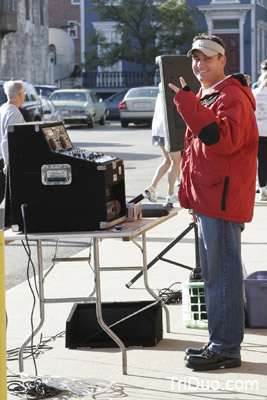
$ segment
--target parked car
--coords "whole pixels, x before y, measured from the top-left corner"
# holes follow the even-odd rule
[[[57,109],[51,100],[43,97],[41,99],[43,111],[43,121],[49,122],[51,121],[55,121],[55,122],[63,120],[62,119],[61,112],[58,110]]]
[[[26,122],[38,121],[42,121],[43,113],[41,101],[36,90],[33,85],[27,82],[22,82],[24,83],[25,95],[25,100],[23,106],[20,110],[22,113]],[[7,98],[4,91],[3,87],[4,81],[0,81],[0,106],[7,101]]]
[[[36,90],[40,97],[49,98],[52,93],[59,88],[57,86],[49,85],[34,85]]]
[[[100,123],[100,125],[105,125],[108,111],[104,102],[102,99],[99,99],[95,92],[88,89],[61,89],[53,92],[53,93],[50,97],[54,104],[61,112],[63,120],[66,124],[86,124],[90,127],[93,127],[96,122]]]
[[[119,105],[120,113],[121,127],[128,127],[128,123],[141,124],[146,124],[151,125],[154,113],[156,100],[159,91],[158,87],[150,86],[146,86],[142,87],[138,87],[130,89],[126,94],[123,100]]]
[[[120,115],[119,104],[123,99],[128,90],[129,89],[125,89],[123,90],[118,92],[112,95],[105,99],[104,100],[104,101],[109,112],[108,117],[109,120],[120,120]]]

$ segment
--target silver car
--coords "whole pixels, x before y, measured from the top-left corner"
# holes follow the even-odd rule
[[[154,113],[156,100],[159,91],[158,87],[149,86],[140,87],[132,88],[128,91],[119,105],[120,113],[121,127],[128,127],[128,123],[141,124],[146,124],[151,125]]]
[[[108,111],[104,102],[100,99],[98,97],[95,92],[88,89],[61,89],[53,92],[50,98],[53,102],[57,109],[61,111],[61,115],[63,120],[66,124],[86,124],[90,127],[93,127],[95,123],[98,123],[105,126]]]

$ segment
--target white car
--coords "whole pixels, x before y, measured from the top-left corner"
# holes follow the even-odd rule
[[[159,88],[154,86],[146,86],[140,87],[132,88],[128,91],[119,105],[120,113],[121,127],[128,127],[128,123],[141,124],[146,124],[151,125],[154,113],[156,100],[159,90]]]

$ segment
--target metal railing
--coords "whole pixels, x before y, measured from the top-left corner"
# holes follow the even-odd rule
[[[122,72],[118,71],[112,72],[83,72],[82,77],[82,83],[83,87],[94,88],[123,88],[143,86],[157,86],[160,81],[159,70],[151,72],[148,72],[146,81],[142,72],[132,71]]]

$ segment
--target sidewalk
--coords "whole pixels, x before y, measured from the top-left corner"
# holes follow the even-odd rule
[[[119,348],[71,350],[65,347],[65,335],[60,333],[66,330],[66,322],[73,304],[46,304],[45,309],[46,318],[42,331],[42,340],[54,339],[48,342],[49,349],[44,350],[36,359],[38,376],[48,375],[68,378],[93,379],[102,379],[115,384],[108,392],[93,397],[98,399],[156,400],[187,399],[191,397],[195,400],[212,399],[267,400],[267,350],[266,339],[267,329],[246,329],[242,350],[242,367],[234,369],[200,372],[193,371],[184,367],[184,349],[189,346],[200,347],[207,339],[207,329],[190,329],[183,326],[181,304],[170,305],[171,325],[171,333],[166,333],[165,315],[163,311],[164,338],[154,347],[127,348],[128,375],[122,375],[122,357]],[[90,292],[93,286],[93,274],[86,262],[73,263],[60,262],[46,278],[45,295],[51,297],[59,297],[84,296]],[[266,270],[267,264],[267,203],[259,202],[257,194],[253,223],[247,224],[242,237],[242,257],[248,274],[261,270]],[[27,281],[7,291],[6,300],[8,321],[7,336],[7,350],[18,347],[31,331],[30,318],[33,300]],[[101,272],[102,301],[107,302],[115,301],[120,302],[147,300],[153,300],[144,288],[142,277],[129,289],[124,285],[135,275],[135,271],[115,272]],[[154,258],[171,240],[188,227],[191,218],[185,209],[176,216],[147,233],[148,262]],[[141,251],[135,244],[114,239],[106,239],[101,242],[100,253],[100,261],[103,266],[120,265],[139,265],[141,261]],[[190,271],[160,260],[149,271],[149,285],[156,292],[173,284],[187,280]],[[195,263],[194,231],[191,232],[169,252],[165,257],[193,267]],[[69,392],[63,392],[52,399],[88,399],[92,397],[81,397]],[[24,373],[34,374],[33,360],[30,356],[24,362]],[[6,362],[10,372],[18,374],[18,360]],[[87,256],[89,250],[83,250],[78,256]],[[35,345],[40,340],[40,334],[36,334]],[[15,399],[14,395],[8,393],[8,400]],[[172,288],[182,289],[179,283]],[[35,315],[39,313],[37,304]]]

